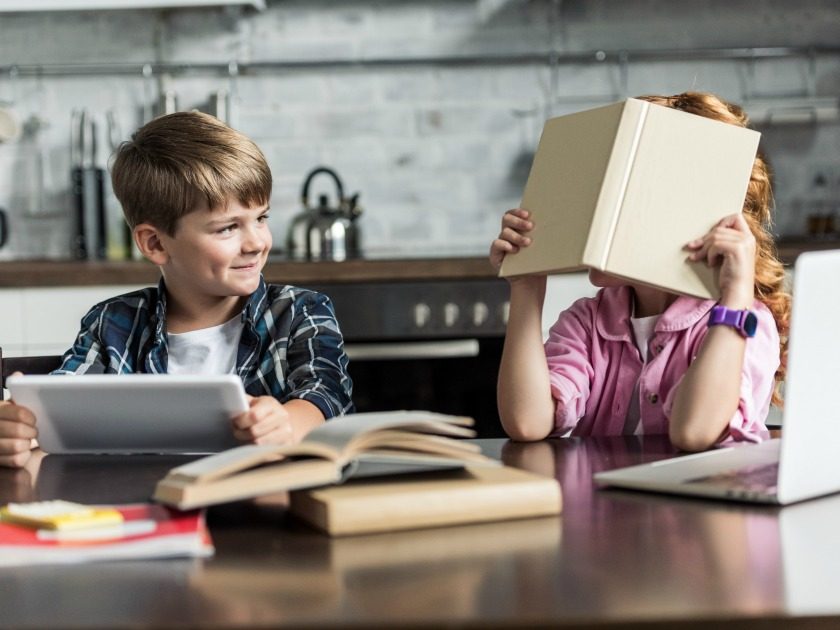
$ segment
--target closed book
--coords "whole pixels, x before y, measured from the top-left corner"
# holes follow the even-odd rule
[[[561,512],[561,491],[556,480],[511,467],[467,467],[463,469],[394,477],[359,479],[340,485],[292,492],[290,496],[290,512],[330,536],[339,536],[553,515]]]
[[[461,468],[468,464],[479,466],[500,466],[499,462],[482,455],[478,446],[462,439],[474,436],[471,418],[421,411],[402,411],[352,414],[330,420],[309,433],[301,443],[289,445],[247,445],[227,450],[172,469],[156,486],[154,500],[184,509],[232,501],[285,491],[337,483],[353,477],[376,476],[434,470]]]
[[[720,297],[716,272],[702,261],[691,262],[683,245],[701,236],[725,216],[741,212],[760,136],[756,131],[636,99],[629,99],[615,104],[550,119],[545,123],[520,205],[530,212],[535,225],[531,245],[505,257],[499,274],[503,276],[594,269],[634,282],[676,293],[711,299]]]

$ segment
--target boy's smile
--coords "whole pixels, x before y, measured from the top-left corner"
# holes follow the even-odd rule
[[[228,319],[236,313],[243,300],[258,288],[260,275],[272,246],[272,237],[267,223],[268,206],[247,207],[232,198],[226,208],[211,209],[205,205],[181,218],[173,236],[158,232],[161,249],[159,261],[152,260],[160,266],[174,307],[195,313],[215,313]],[[202,325],[212,325],[202,320]]]

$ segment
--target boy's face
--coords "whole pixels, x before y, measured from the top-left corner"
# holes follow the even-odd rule
[[[248,296],[258,287],[261,273],[273,243],[267,220],[268,206],[247,207],[235,200],[230,200],[227,208],[210,210],[206,205],[182,217],[173,236],[159,234],[167,261],[161,265],[168,289],[182,296],[199,300],[235,296]]]

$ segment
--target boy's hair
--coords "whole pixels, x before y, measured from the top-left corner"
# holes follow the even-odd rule
[[[765,157],[759,152],[754,161],[742,212],[756,240],[755,285],[755,295],[773,314],[781,340],[780,354],[781,364],[775,375],[777,386],[785,378],[791,305],[790,295],[785,291],[785,274],[783,266],[777,255],[776,248],[771,230],[772,224],[773,199],[770,170]],[[725,101],[714,94],[699,92],[687,92],[672,96],[640,96],[642,100],[743,127],[748,125],[748,117],[739,106]],[[773,404],[781,405],[782,399],[777,387],[772,400]]]
[[[122,205],[126,220],[131,228],[142,223],[150,223],[170,236],[174,235],[180,218],[193,211],[205,201],[211,209],[224,208],[232,197],[248,207],[267,204],[271,195],[272,181],[271,172],[263,154],[252,140],[210,115],[193,111],[173,113],[154,119],[136,131],[130,139],[118,146],[112,168],[112,181],[115,194]]]

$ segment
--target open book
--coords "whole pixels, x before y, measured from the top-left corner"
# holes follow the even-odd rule
[[[423,411],[392,411],[377,413],[359,413],[333,419],[313,430],[298,445],[246,445],[203,458],[172,469],[157,485],[154,496],[157,501],[184,509],[248,498],[276,492],[334,484],[353,477],[460,468],[467,464],[493,466],[499,463],[482,455],[477,445],[453,438],[474,437],[471,418],[452,416]]]
[[[715,271],[702,262],[688,262],[684,244],[703,235],[724,216],[741,212],[760,136],[759,132],[636,99],[628,100],[546,121],[520,205],[530,211],[535,225],[530,246],[504,258],[500,273],[501,277],[533,273],[552,273],[590,268],[669,291],[713,300],[720,296]]]

